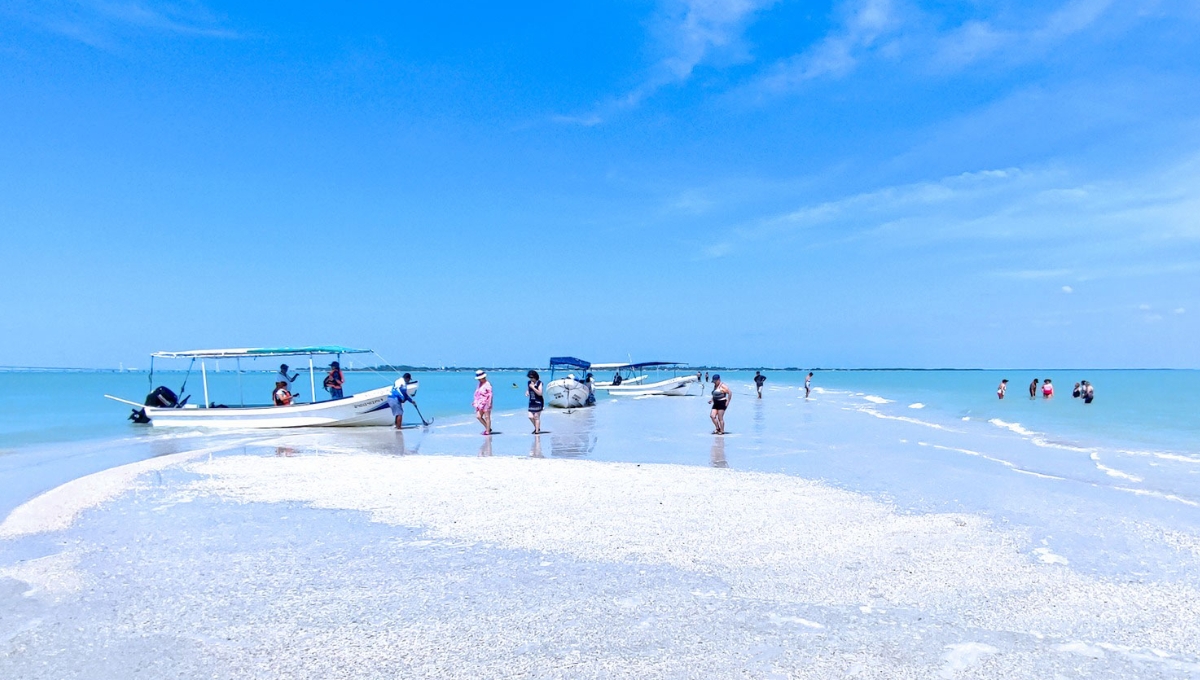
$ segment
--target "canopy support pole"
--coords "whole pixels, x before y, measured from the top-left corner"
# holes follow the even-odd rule
[[[309,358],[310,388],[310,403],[316,403],[315,382],[313,357],[310,353]]]
[[[204,396],[204,407],[208,408],[210,403],[209,400],[209,394],[207,380],[206,367],[205,362],[202,361],[202,377]]]

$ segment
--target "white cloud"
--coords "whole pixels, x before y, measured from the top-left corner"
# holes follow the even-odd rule
[[[1068,285],[1064,285],[1063,287],[1062,285],[1062,291],[1067,294],[1070,294],[1074,292],[1072,287]]]
[[[27,19],[55,33],[101,49],[111,50],[119,47],[123,40],[137,34],[164,34],[222,39],[241,37],[239,33],[224,26],[222,18],[212,12],[199,2],[156,2],[152,0],[79,0],[69,4],[49,3],[28,3],[20,13]]]
[[[651,30],[661,54],[640,84],[623,95],[598,105],[593,111],[580,115],[558,115],[550,117],[553,122],[590,126],[598,124],[615,113],[635,107],[663,87],[688,81],[698,66],[720,54],[739,62],[750,59],[742,40],[743,32],[757,13],[775,4],[779,0],[666,0],[651,23]]]
[[[1200,226],[1195,217],[1200,206],[1200,162],[1200,157],[1142,175],[1085,180],[1062,168],[1004,168],[957,174],[939,179],[885,187],[814,203],[722,228],[722,238],[729,240],[736,251],[742,243],[771,243],[773,247],[829,248],[855,243],[860,247],[913,252],[946,246],[961,257],[1004,264],[975,269],[982,274],[1016,280],[1067,279],[1076,281],[1195,274],[1200,268]]]
[[[778,92],[788,90],[803,82],[822,77],[841,77],[852,71],[858,63],[861,53],[876,45],[882,36],[899,27],[900,20],[895,11],[891,0],[855,0],[843,4],[841,11],[845,17],[839,28],[808,49],[786,60],[777,63],[753,85],[752,89],[762,92]]]
[[[1173,309],[1173,313],[1177,315],[1181,315],[1185,313],[1186,312],[1185,308],[1181,307],[1180,307]]]
[[[1148,304],[1144,303],[1139,305],[1139,309],[1144,311],[1152,309],[1150,308],[1152,307]]]

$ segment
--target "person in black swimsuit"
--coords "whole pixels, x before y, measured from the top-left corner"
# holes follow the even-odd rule
[[[540,418],[544,405],[543,387],[537,370],[530,370],[527,374],[528,382],[527,384],[526,395],[528,399],[528,408],[529,418],[534,427],[533,434],[537,435],[541,433],[540,426]]]
[[[717,434],[721,435],[725,434],[725,424],[724,422],[725,412],[732,399],[732,393],[730,389],[726,384],[722,383],[718,374],[714,374],[711,379],[713,386],[710,402],[712,409],[710,413],[710,417],[714,425],[714,429],[713,434]]]

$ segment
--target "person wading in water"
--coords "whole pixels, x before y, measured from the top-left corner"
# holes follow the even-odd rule
[[[718,374],[713,374],[712,379],[713,389],[711,395],[710,403],[712,406],[710,417],[714,425],[714,429],[713,434],[721,435],[725,434],[725,424],[724,422],[725,412],[732,399],[732,392],[726,384],[722,383]]]

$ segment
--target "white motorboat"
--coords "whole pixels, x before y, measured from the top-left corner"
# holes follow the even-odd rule
[[[677,362],[639,362],[634,363],[606,366],[617,370],[618,374],[629,373],[632,378],[622,380],[619,385],[612,382],[596,385],[596,389],[603,391],[612,396],[687,396],[693,384],[697,384],[701,381],[696,375],[690,374],[679,376],[678,372],[682,365]],[[669,378],[647,383],[647,375],[636,375],[646,369],[660,370],[671,369],[676,375]]]
[[[545,401],[550,407],[569,409],[591,406],[595,404],[594,385],[589,374],[590,363],[573,357],[552,357],[550,361],[551,379],[545,386]],[[583,378],[577,378],[574,372],[562,378],[554,378],[555,370],[568,370],[573,368],[579,370]]]
[[[615,378],[619,376],[621,380],[599,381],[594,382],[595,388],[600,389],[615,385],[630,385],[644,382],[649,375],[635,375],[631,372],[641,365],[623,362],[613,362],[611,363],[599,363],[591,364],[591,372],[596,373],[602,373],[606,374],[612,370]]]
[[[338,399],[317,401],[313,356],[372,353],[368,350],[331,346],[290,348],[248,348],[154,353],[151,359],[150,383],[153,387],[153,358],[191,359],[188,376],[197,359],[201,360],[204,400],[204,405],[189,404],[190,396],[176,393],[165,386],[155,387],[142,404],[110,395],[104,397],[133,406],[134,411],[129,419],[157,427],[197,427],[226,429],[360,426],[389,425],[394,422],[386,400],[392,386],[383,387]],[[242,371],[241,358],[309,356],[310,399],[308,403],[295,403],[286,406],[245,404],[241,397],[239,405],[223,405],[210,401],[205,359],[234,358],[237,362],[240,389]],[[405,389],[414,397],[419,387],[418,381],[410,381]]]
[[[613,386],[598,389],[602,389],[612,396],[687,396],[692,386],[700,382],[695,375],[685,375],[651,383]]]

